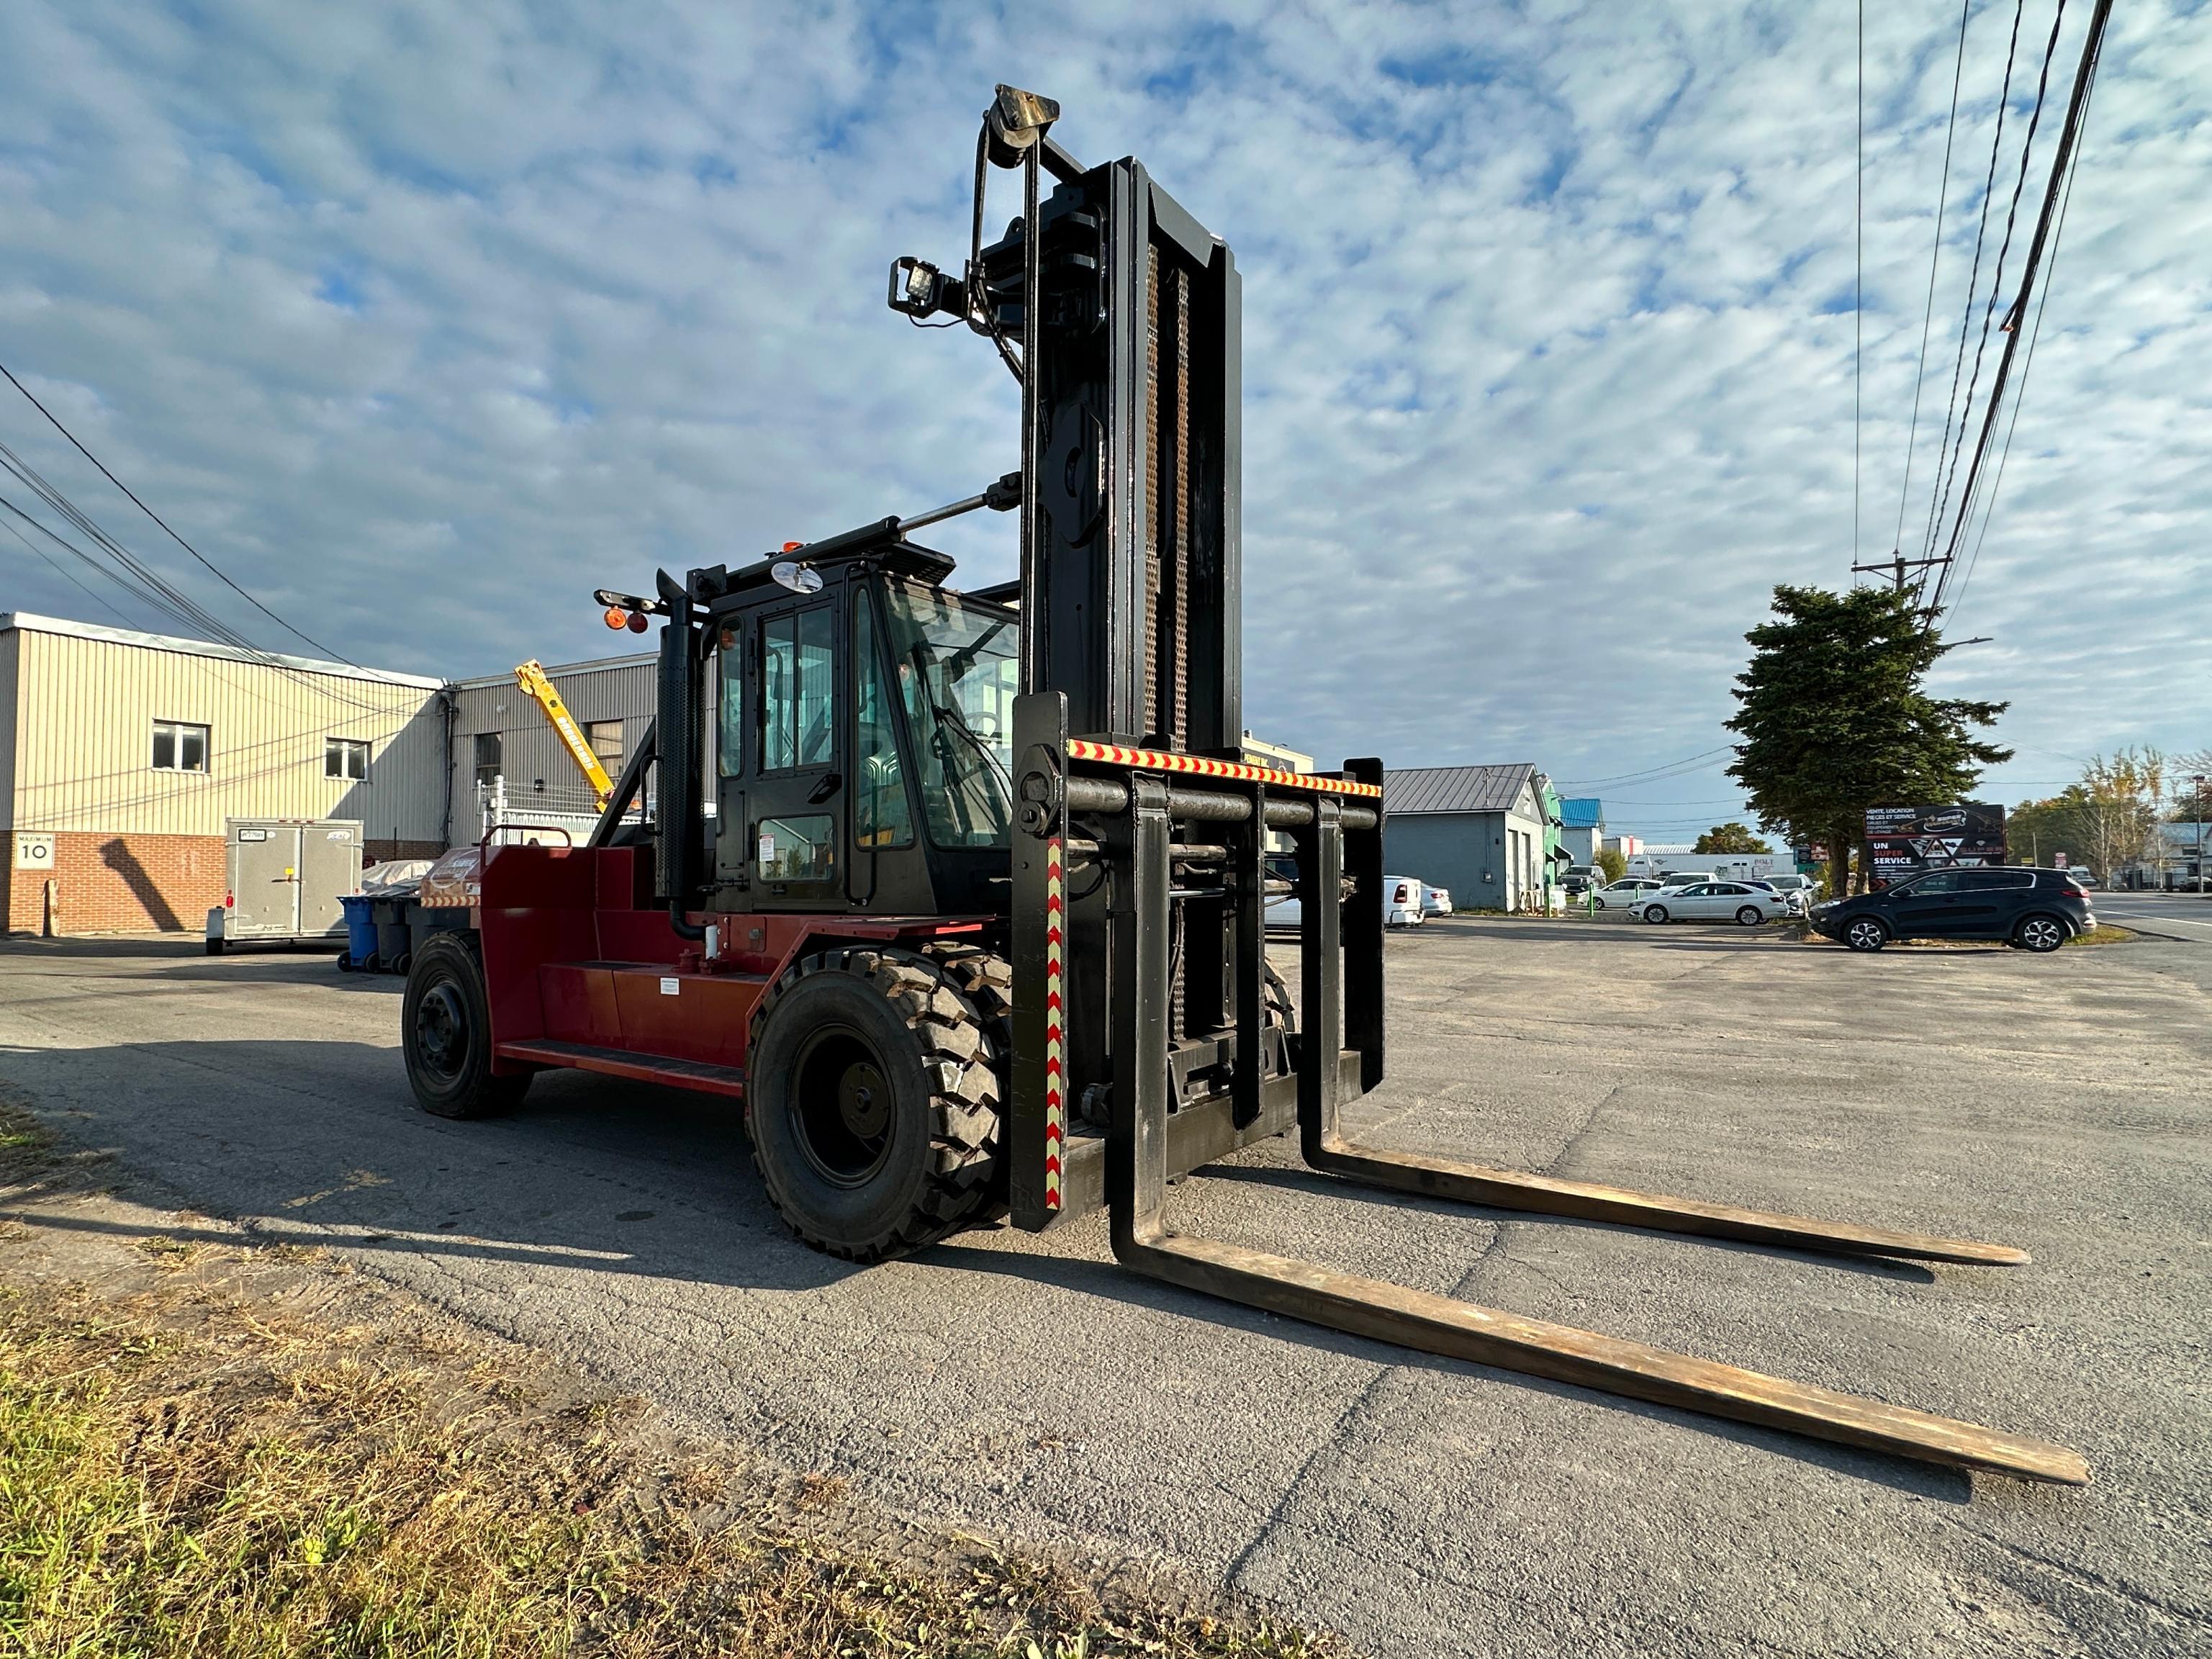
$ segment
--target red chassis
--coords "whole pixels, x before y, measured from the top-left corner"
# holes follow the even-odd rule
[[[763,995],[792,962],[823,941],[913,942],[981,934],[990,918],[764,915],[729,917],[710,936],[714,947],[678,939],[653,890],[653,851],[647,848],[590,848],[514,845],[491,849],[483,872],[479,914],[495,1074],[513,1075],[556,1066],[741,1097],[752,1016]]]

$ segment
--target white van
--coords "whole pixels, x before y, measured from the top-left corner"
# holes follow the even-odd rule
[[[1424,921],[1424,884],[1415,878],[1384,877],[1385,927],[1419,926]],[[1271,930],[1296,929],[1302,924],[1302,908],[1295,894],[1285,893],[1269,896],[1265,902],[1265,926]],[[1279,879],[1292,879],[1294,871],[1288,860],[1270,860],[1269,875]]]
[[[1418,878],[1385,875],[1385,927],[1420,925],[1424,921],[1423,884]]]

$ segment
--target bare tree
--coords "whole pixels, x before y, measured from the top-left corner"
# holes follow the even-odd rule
[[[2166,762],[2159,750],[2129,748],[2108,758],[2095,755],[2082,774],[2081,823],[2090,839],[2089,860],[2099,878],[2111,883],[2120,869],[2154,858],[2157,846]]]

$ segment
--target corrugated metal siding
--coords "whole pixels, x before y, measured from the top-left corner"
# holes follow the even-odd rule
[[[16,718],[19,704],[17,691],[20,634],[11,629],[0,633],[0,817],[5,817],[0,830],[12,830],[17,822],[15,795],[15,754],[17,744]],[[7,856],[12,866],[11,847]]]
[[[480,734],[498,732],[510,811],[518,817],[535,809],[550,815],[576,815],[593,811],[591,792],[543,713],[510,678],[502,682],[467,682],[456,688],[451,762],[454,805],[451,838],[458,842],[474,839],[480,831],[474,760],[474,738]],[[580,724],[622,720],[624,756],[635,751],[655,715],[657,656],[647,654],[608,665],[596,664],[580,668],[549,666],[546,673]]]
[[[1498,909],[1506,906],[1505,815],[1500,812],[1419,816],[1405,818],[1385,816],[1384,860],[1387,874],[1413,877],[1450,890],[1455,910]]]
[[[443,724],[435,690],[24,629],[9,633],[17,650],[15,740],[13,746],[15,824],[38,830],[221,836],[227,816],[359,819],[371,839],[431,840],[441,835]],[[155,720],[198,723],[210,728],[209,769],[204,775],[154,769],[150,763]],[[365,739],[372,744],[368,779],[358,781],[324,777],[325,738]]]
[[[1385,775],[1385,807],[1389,815],[1434,812],[1496,811],[1513,809],[1533,772],[1533,763],[1391,769]]]

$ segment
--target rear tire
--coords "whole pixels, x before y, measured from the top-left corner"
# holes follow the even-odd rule
[[[749,1044],[747,1124],[754,1159],[770,1202],[800,1238],[819,1250],[868,1263],[929,1245],[988,1209],[1003,1185],[1000,1153],[1010,974],[1003,960],[980,951],[926,952],[886,948],[827,950],[793,964],[763,1001]]]
[[[1647,907],[1644,914],[1644,919],[1648,924],[1662,925],[1668,921],[1668,915],[1664,906],[1652,905]]]
[[[1756,907],[1747,905],[1739,908],[1736,914],[1736,920],[1740,925],[1749,927],[1761,926],[1765,920],[1764,914]]]
[[[1879,951],[1890,941],[1887,928],[1878,921],[1869,917],[1861,917],[1846,925],[1843,933],[1844,943],[1851,950],[1865,952]]]
[[[483,971],[474,934],[448,933],[434,937],[416,957],[402,999],[402,1045],[410,1085],[424,1111],[449,1119],[475,1119],[513,1110],[530,1088],[532,1073],[495,1075],[491,1071],[491,1030]]]
[[[2038,915],[2024,918],[2017,927],[2013,941],[2017,947],[2039,954],[2054,951],[2062,947],[2069,935],[2069,930],[2064,923],[2050,915]]]
[[[205,939],[205,954],[211,956],[219,956],[224,953],[226,941],[222,936],[212,936]]]

